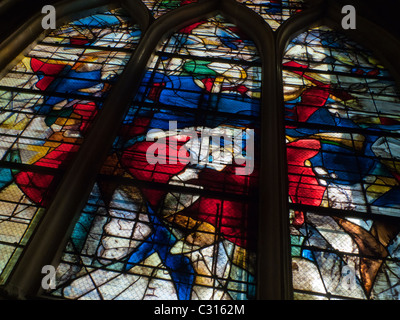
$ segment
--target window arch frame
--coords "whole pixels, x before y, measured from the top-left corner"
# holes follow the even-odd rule
[[[154,19],[140,0],[122,0],[121,5],[141,27],[142,37],[139,44],[107,99],[103,108],[64,178],[53,200],[32,236],[25,250],[3,289],[6,294],[20,298],[40,296],[41,266],[48,264],[56,265],[76,221],[85,203],[109,146],[112,142],[125,111],[138,88],[147,65],[160,42],[178,29],[203,18],[220,14],[235,24],[253,40],[261,57],[262,73],[261,110],[261,155],[259,220],[256,281],[257,299],[293,299],[289,232],[288,187],[286,161],[286,151],[283,100],[282,58],[288,42],[297,35],[313,26],[324,25],[339,29],[342,16],[340,5],[332,1],[307,0],[309,7],[287,20],[274,32],[258,14],[234,0],[204,0],[183,6]],[[357,14],[357,30],[343,30],[347,35],[374,52],[400,84],[400,65],[393,52],[376,50],[376,43],[383,45],[394,39],[389,33]],[[41,14],[36,14],[0,45],[0,70],[7,70],[21,54],[45,34],[41,26]],[[98,0],[66,2],[55,4],[58,17],[57,25],[80,16],[85,12],[118,5],[118,1]],[[392,45],[400,49],[400,42],[394,41]],[[29,32],[20,32],[28,27]]]

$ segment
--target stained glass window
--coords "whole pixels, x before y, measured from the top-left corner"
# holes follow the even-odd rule
[[[255,299],[256,234],[254,230],[257,217],[258,149],[261,66],[254,44],[233,25],[218,16],[186,26],[166,40],[150,63],[137,94],[126,115],[112,149],[97,179],[96,184],[68,243],[57,271],[57,288],[49,294],[72,299]],[[149,149],[155,150],[156,161],[148,156]]]
[[[253,10],[261,16],[270,26],[274,30],[278,29],[281,24],[296,13],[300,12],[304,9],[306,5],[303,0],[236,0],[239,2],[244,4],[248,7]]]
[[[154,18],[158,18],[164,14],[182,6],[192,3],[198,2],[198,0],[143,0],[144,5],[145,4],[152,14]]]
[[[261,86],[272,86],[262,80],[261,61],[254,43],[235,25],[214,12],[195,22],[190,18],[187,25],[159,43],[141,79],[133,79],[134,98],[124,106],[125,114],[122,123],[109,124],[119,129],[109,150],[104,149],[105,160],[91,188],[91,192],[72,229],[57,268],[56,288],[38,293],[42,298],[94,300],[140,300],[169,299],[236,300],[254,299],[265,270],[257,270],[255,262],[268,251],[276,252],[285,241],[257,246],[259,214],[277,217],[282,213],[259,207],[259,195],[265,195],[273,182],[259,181],[260,163],[260,130],[267,117],[261,118],[261,109],[284,108],[287,162],[277,169],[287,168],[290,252],[294,299],[399,299],[400,251],[400,94],[389,73],[370,51],[329,27],[312,28],[290,40],[283,61],[283,84],[284,105],[266,105],[261,99]],[[35,252],[36,247],[27,245],[78,151],[84,151],[83,143],[128,61],[135,67],[142,67],[132,58],[141,36],[138,25],[132,24],[130,15],[121,8],[90,15],[62,26],[35,44],[14,67],[0,78],[0,286],[5,285],[23,251]],[[299,17],[311,2],[300,0],[236,0],[260,16],[275,31],[294,16]],[[150,24],[163,27],[163,16],[187,5],[196,6],[197,0],[142,0],[153,17]],[[271,42],[271,56],[262,60],[274,59],[275,43]],[[143,53],[150,47],[141,42]],[[259,27],[266,27],[260,18]]]
[[[139,39],[140,33],[138,27],[130,23],[128,18],[122,10],[113,10],[100,14],[95,14],[69,23],[52,32],[30,50],[17,65],[0,80],[0,149],[1,155],[0,170],[0,263],[1,283],[6,280],[41,215],[49,203],[60,178],[82,143],[108,92],[122,71]]]
[[[285,100],[289,193],[290,198],[293,275],[295,298],[302,299],[350,298],[365,299],[398,299],[400,266],[399,253],[400,211],[399,166],[400,152],[399,119],[400,96],[386,69],[376,60],[370,52],[337,32],[325,27],[318,27],[301,34],[292,40],[287,49],[283,63],[284,94]]]

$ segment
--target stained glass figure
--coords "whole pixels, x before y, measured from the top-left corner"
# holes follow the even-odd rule
[[[274,31],[278,29],[280,25],[292,16],[297,13],[302,11],[306,6],[303,0],[236,0],[239,2],[244,4],[248,7],[253,10],[261,16],[269,25]]]
[[[68,164],[78,150],[91,124],[102,106],[102,102],[122,71],[140,37],[140,32],[137,26],[131,24],[122,10],[114,10],[92,15],[67,24],[55,30],[32,48],[17,65],[0,80],[0,151],[1,155],[0,168],[0,262],[1,282],[5,281],[16,261],[40,216],[51,200],[52,193]]]
[[[370,52],[334,30],[324,27],[318,27],[301,34],[291,41],[284,56],[283,71],[286,120],[287,147],[294,288],[296,298],[316,299],[339,298],[376,299],[398,299],[400,267],[399,251],[400,213],[399,163],[400,155],[399,115],[400,99],[395,84],[384,67],[373,56]]]
[[[254,44],[232,24],[219,16],[187,26],[166,40],[150,63],[137,94],[125,117],[111,151],[97,178],[97,182],[74,230],[57,271],[57,288],[49,294],[70,299],[253,299],[255,295],[255,257],[257,207],[259,115],[261,80],[261,66]],[[252,163],[254,167],[243,168]]]

